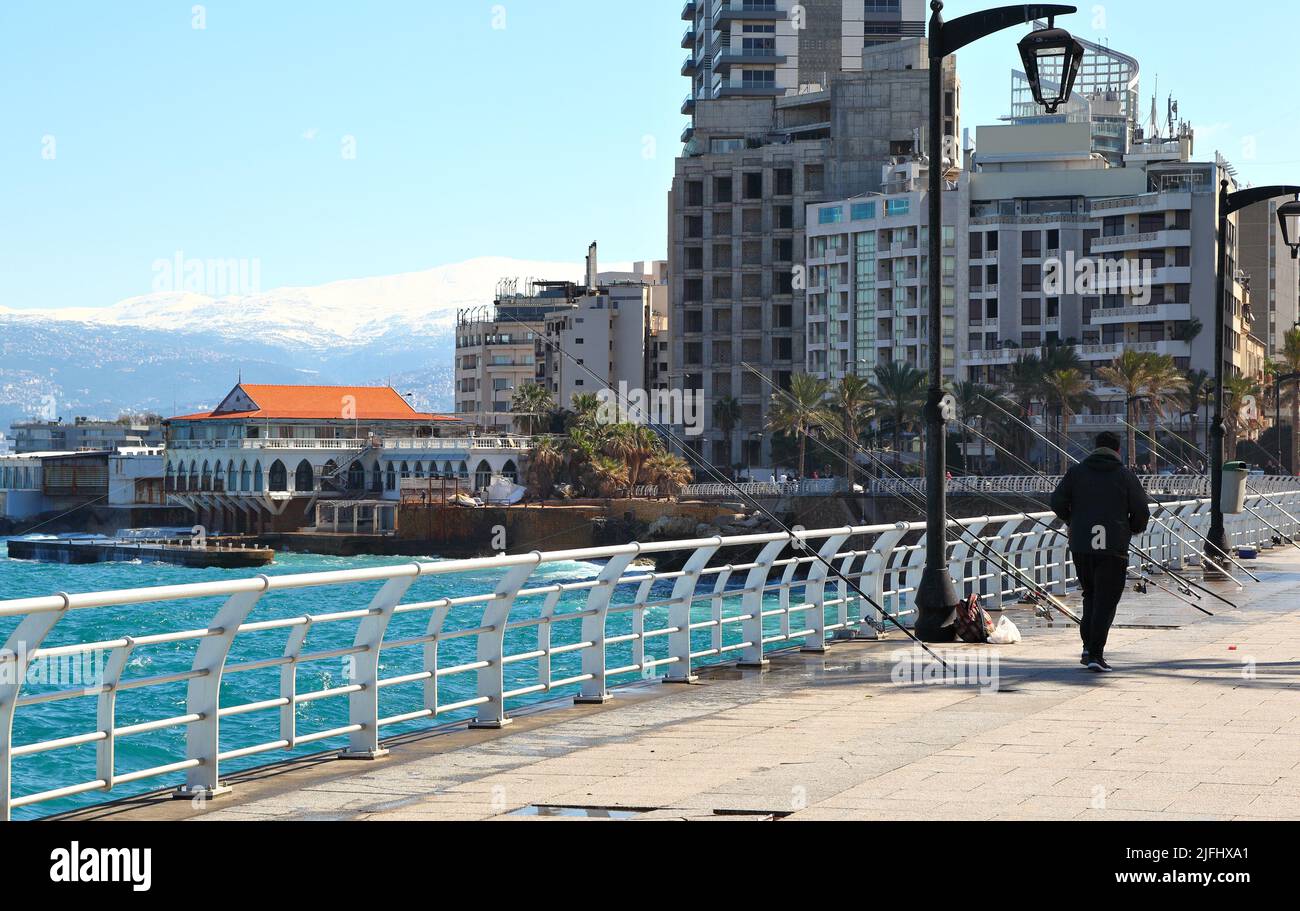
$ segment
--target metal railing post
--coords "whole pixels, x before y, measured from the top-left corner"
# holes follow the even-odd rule
[[[582,682],[580,694],[574,700],[575,704],[604,704],[612,698],[607,689],[606,672],[607,668],[606,653],[607,620],[613,594],[618,582],[640,551],[640,544],[633,544],[631,552],[611,557],[599,574],[595,587],[589,591],[581,627],[582,641],[593,643],[582,651],[582,673],[587,679]]]
[[[286,741],[290,750],[297,746],[296,723],[296,711],[297,677],[300,655],[315,621],[311,615],[307,615],[304,623],[291,629],[282,656],[290,662],[281,667],[280,676],[280,696],[284,702],[280,710],[280,731],[281,739]]]
[[[906,525],[879,534],[869,548],[863,562],[860,587],[869,594],[876,604],[884,606],[885,596],[885,585],[889,560],[895,548],[906,533]],[[868,604],[865,609],[873,623],[864,623],[860,629],[860,634],[867,638],[878,639],[883,636],[876,627],[883,628],[886,622],[880,611]]]
[[[811,634],[800,651],[807,653],[821,654],[826,652],[825,594],[826,582],[829,572],[828,564],[838,553],[841,546],[852,537],[846,532],[829,537],[819,552],[819,560],[809,568],[804,590],[805,600],[811,605],[805,616],[812,615]]]
[[[349,734],[349,746],[340,753],[340,758],[351,760],[376,760],[388,755],[388,750],[380,748],[379,739],[379,667],[383,640],[395,610],[418,577],[420,570],[418,564],[413,575],[388,580],[371,601],[368,616],[360,620],[353,647],[365,649],[361,653],[347,656],[349,673],[343,676],[348,684],[361,688],[349,694],[349,724],[361,727]]]
[[[210,799],[229,792],[231,788],[222,784],[219,775],[219,730],[220,690],[224,667],[231,647],[241,625],[269,587],[270,578],[259,575],[263,585],[262,591],[241,593],[230,596],[219,611],[210,628],[210,635],[200,641],[191,668],[197,675],[189,680],[187,692],[187,714],[200,716],[198,720],[189,725],[187,732],[187,759],[199,763],[186,771],[186,783],[173,793],[177,799]]]
[[[764,658],[763,637],[763,606],[765,598],[764,588],[767,584],[772,565],[787,547],[794,543],[797,552],[802,552],[797,535],[789,539],[770,543],[761,551],[747,577],[745,584],[745,593],[742,598],[742,610],[746,617],[742,624],[742,635],[748,644],[742,651],[740,667],[765,669],[771,663]]]
[[[97,730],[106,736],[96,744],[97,778],[105,782],[104,791],[111,791],[115,784],[116,696],[123,672],[135,648],[136,640],[131,637],[125,637],[125,645],[115,649],[105,669],[97,700]]]
[[[668,673],[664,679],[666,683],[683,684],[694,682],[697,678],[692,674],[691,659],[691,614],[697,585],[701,572],[723,544],[722,538],[714,538],[713,543],[698,548],[687,561],[682,571],[683,575],[676,580],[671,596],[668,613],[668,625],[672,632],[668,635],[670,664]]]
[[[18,700],[32,660],[32,653],[39,647],[52,629],[67,614],[69,601],[67,594],[59,593],[65,605],[61,610],[26,615],[11,635],[0,653],[0,821],[6,822],[11,820],[12,778],[13,722]]]
[[[508,620],[518,593],[540,563],[543,555],[534,552],[535,562],[510,568],[503,576],[495,591],[493,599],[485,606],[482,625],[488,629],[477,635],[477,660],[484,665],[477,670],[477,696],[485,701],[479,705],[476,719],[469,725],[473,729],[499,729],[511,723],[504,710],[504,641]]]

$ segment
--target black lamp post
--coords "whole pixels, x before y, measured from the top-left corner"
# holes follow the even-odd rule
[[[1300,186],[1276,186],[1243,189],[1234,193],[1229,192],[1230,182],[1225,178],[1221,183],[1219,206],[1217,285],[1215,320],[1214,411],[1210,445],[1211,527],[1205,543],[1205,554],[1213,560],[1220,560],[1227,556],[1228,549],[1222,505],[1224,452],[1226,433],[1223,414],[1225,401],[1224,378],[1226,339],[1226,312],[1229,300],[1228,287],[1229,254],[1228,243],[1229,218],[1232,214],[1257,203],[1284,196],[1293,196],[1300,201]],[[1294,257],[1300,254],[1300,205],[1294,202],[1280,207],[1278,214],[1285,242],[1292,247]],[[1216,573],[1207,563],[1205,572],[1213,577]]]
[[[1290,373],[1275,376],[1275,424],[1274,428],[1277,442],[1278,462],[1279,469],[1286,468],[1290,460],[1283,457],[1283,452],[1281,410],[1281,402],[1282,390],[1285,383],[1300,380],[1300,373]],[[1297,466],[1291,464],[1288,469],[1293,476],[1297,473]],[[1300,428],[1292,426],[1292,434],[1300,432]]]
[[[1084,55],[1084,47],[1066,31],[1055,28],[1055,16],[1077,12],[1077,7],[1051,4],[1022,4],[978,12],[944,22],[942,0],[932,0],[929,28],[930,81],[929,86],[929,269],[928,333],[930,385],[925,412],[927,432],[926,462],[927,536],[926,566],[915,596],[917,637],[924,641],[951,641],[955,638],[954,619],[959,599],[949,571],[946,498],[946,421],[943,408],[942,207],[944,184],[944,99],[943,66],[945,58],[984,36],[1038,19],[1048,19],[1050,28],[1031,33],[1020,45],[1020,52],[1035,99],[1053,113],[1069,98]],[[1060,72],[1056,85],[1045,85],[1042,77]]]

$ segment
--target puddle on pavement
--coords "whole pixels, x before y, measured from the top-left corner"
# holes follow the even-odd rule
[[[506,815],[522,817],[563,818],[575,818],[617,820],[635,819],[651,811],[636,809],[600,807],[570,807],[539,805],[531,805]]]

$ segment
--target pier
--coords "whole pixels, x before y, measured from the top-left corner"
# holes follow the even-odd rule
[[[249,569],[267,566],[274,561],[275,554],[273,550],[239,541],[201,545],[179,542],[114,539],[90,536],[46,539],[15,539],[8,542],[8,556],[13,559],[69,564],[82,564],[142,561],[198,568]]]
[[[1171,594],[1129,595],[1113,644],[1119,674],[1099,678],[1078,667],[1078,631],[1042,606],[1020,605],[1027,581],[1070,599],[1071,568],[1061,534],[1018,514],[956,522],[950,563],[961,588],[1014,618],[1026,636],[1020,645],[944,647],[940,653],[967,677],[946,683],[890,624],[907,621],[925,547],[909,524],[677,541],[123,591],[53,595],[0,602],[0,617],[11,624],[0,685],[0,809],[5,817],[87,794],[112,798],[145,783],[167,790],[76,813],[83,818],[481,818],[634,812],[644,817],[879,818],[874,812],[929,813],[925,818],[990,818],[1008,813],[1074,818],[1100,803],[1106,811],[1244,816],[1300,815],[1280,798],[1295,788],[1300,552],[1282,539],[1300,536],[1300,490],[1250,499],[1254,512],[1229,518],[1233,546],[1260,550],[1259,582],[1243,593],[1227,582],[1214,588],[1237,607],[1215,604],[1212,618]],[[206,626],[182,630],[157,625],[173,611],[142,611],[116,639],[45,646],[49,634],[84,612],[130,605],[213,603]],[[107,655],[107,672],[99,688],[24,687],[25,672],[37,660],[94,652]],[[94,753],[93,776],[41,789],[24,782],[25,761],[77,747]],[[14,740],[9,722],[50,702],[69,702],[58,738]],[[1161,567],[1185,567],[1194,554],[1166,525],[1156,521],[1138,543]],[[118,769],[114,745],[165,730],[178,732],[148,768]],[[158,702],[160,716],[118,721],[117,698],[182,684],[184,702]],[[359,596],[354,609],[312,614],[316,593],[342,586]],[[1194,529],[1206,527],[1207,500],[1165,503]],[[647,558],[681,553],[681,570],[648,569]],[[962,542],[976,536],[1011,562],[1001,563]],[[862,587],[865,599],[828,574],[828,562]],[[143,670],[127,659],[163,645]],[[256,609],[271,594],[282,609],[272,615]],[[271,770],[246,767],[295,753]],[[1162,807],[1147,798],[1158,789],[1171,795]],[[271,723],[255,730],[240,722],[260,716]]]

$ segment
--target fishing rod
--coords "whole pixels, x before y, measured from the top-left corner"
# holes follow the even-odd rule
[[[1202,596],[1192,588],[1200,589],[1226,604],[1236,609],[1236,605],[1213,592],[1203,588],[1173,571],[1136,546],[1130,543],[1130,550],[1141,558],[1138,567],[1128,567],[1128,571],[1137,576],[1137,581],[1144,586],[1153,586],[1198,610],[1210,616],[1215,616],[1189,599],[1190,596],[1200,600]],[[1159,583],[1142,571],[1142,559],[1153,565],[1160,567],[1171,576],[1178,591],[1176,592]],[[1024,464],[1015,454],[986,435],[966,424],[962,424],[967,430]],[[1037,498],[1025,495],[1036,502],[1044,502]],[[1046,476],[1039,474],[1045,480],[1049,480]],[[1032,467],[1025,464],[1032,472]]]
[[[1074,623],[1081,625],[1081,620],[1047,589],[967,527],[958,522],[951,522],[951,526],[967,539],[968,544],[1025,583],[1027,589],[1038,592],[1055,609]],[[819,415],[813,415],[821,426],[846,443],[861,455],[865,455],[913,491],[915,495],[912,499],[904,495],[903,499],[915,508],[923,507],[923,493],[915,483],[898,472],[876,453],[860,445],[831,420]],[[794,398],[750,364],[742,362],[741,366],[750,371],[772,387],[776,394],[786,396],[789,401],[794,402]],[[846,456],[814,437],[808,437],[816,443],[842,460],[852,469],[859,468]]]
[[[1191,591],[1192,589],[1209,595],[1234,609],[1238,609],[1237,605],[1221,595],[1204,586],[1197,583],[1176,571],[1165,562],[1159,560],[1136,544],[1130,542],[1130,551],[1138,556],[1148,564],[1161,569],[1179,582],[1182,588]],[[1047,477],[1037,472],[1014,453],[968,425],[962,425],[999,449],[1040,477]]]
[[[1285,534],[1261,515],[1258,511],[1246,504],[1245,509],[1254,517],[1271,529],[1279,538],[1281,542],[1286,542],[1300,549],[1300,544],[1295,541],[1293,537]],[[1121,419],[1124,424],[1146,439],[1154,446],[1161,449],[1175,462],[1181,461],[1175,453],[1138,428]],[[1259,491],[1251,491],[1292,521],[1300,525],[1300,519],[1286,511],[1281,505],[1267,495]],[[1207,459],[1206,454],[1190,442],[1174,435],[1178,440],[1202,458]],[[1250,490],[1249,481],[1246,489]]]
[[[1156,523],[1193,552],[1199,551],[1199,547],[1180,535],[1171,528],[1169,524],[1161,520],[1158,514],[1151,517]],[[1160,514],[1167,514],[1187,527],[1195,538],[1201,538],[1201,532],[1181,517],[1165,509],[1163,505],[1156,502]],[[1227,561],[1257,582],[1263,581],[1229,554],[1223,553]],[[1037,433],[1029,428],[1047,444],[1074,462],[1080,461],[1058,446],[1045,436]],[[1219,564],[1210,561],[1212,565],[1235,583],[1241,591],[1245,587],[1234,578]],[[1027,428],[1027,424],[1004,410],[1003,412]]]
[[[948,664],[914,633],[887,611],[855,581],[835,566],[832,561],[813,549],[790,528],[754,498],[750,496],[735,482],[726,476],[678,437],[665,425],[651,422],[648,415],[642,414],[640,407],[626,401],[607,379],[600,376],[582,361],[563,349],[558,343],[543,340],[549,347],[571,361],[608,390],[631,412],[646,419],[646,424],[673,441],[688,458],[703,467],[706,472],[734,491],[739,498],[765,517],[769,522],[789,535],[792,546],[808,553],[838,580],[843,583],[888,621],[947,670]],[[526,328],[528,324],[501,310],[500,314]]]
[[[1079,462],[1079,460],[1071,456],[1044,436],[1035,431],[1030,425],[1001,407],[987,397],[981,396],[987,402],[992,405],[1005,415],[1029,431],[1048,445],[1063,453],[1074,462]],[[1198,547],[1174,532],[1166,523],[1157,518],[1152,519],[1192,551],[1197,553]],[[1225,576],[1232,580],[1239,590],[1244,590],[1244,586],[1224,569],[1222,565],[1211,560],[1208,555],[1203,555],[1204,559]],[[1173,572],[1168,566],[1144,554],[1154,565],[1160,566],[1168,572]],[[1239,565],[1230,555],[1222,553],[1227,560],[1235,565]],[[1035,470],[1023,460],[1013,455],[1019,461],[1032,471]],[[1260,580],[1243,567],[1239,567],[1257,581]],[[1142,551],[1134,546],[1138,551]]]

